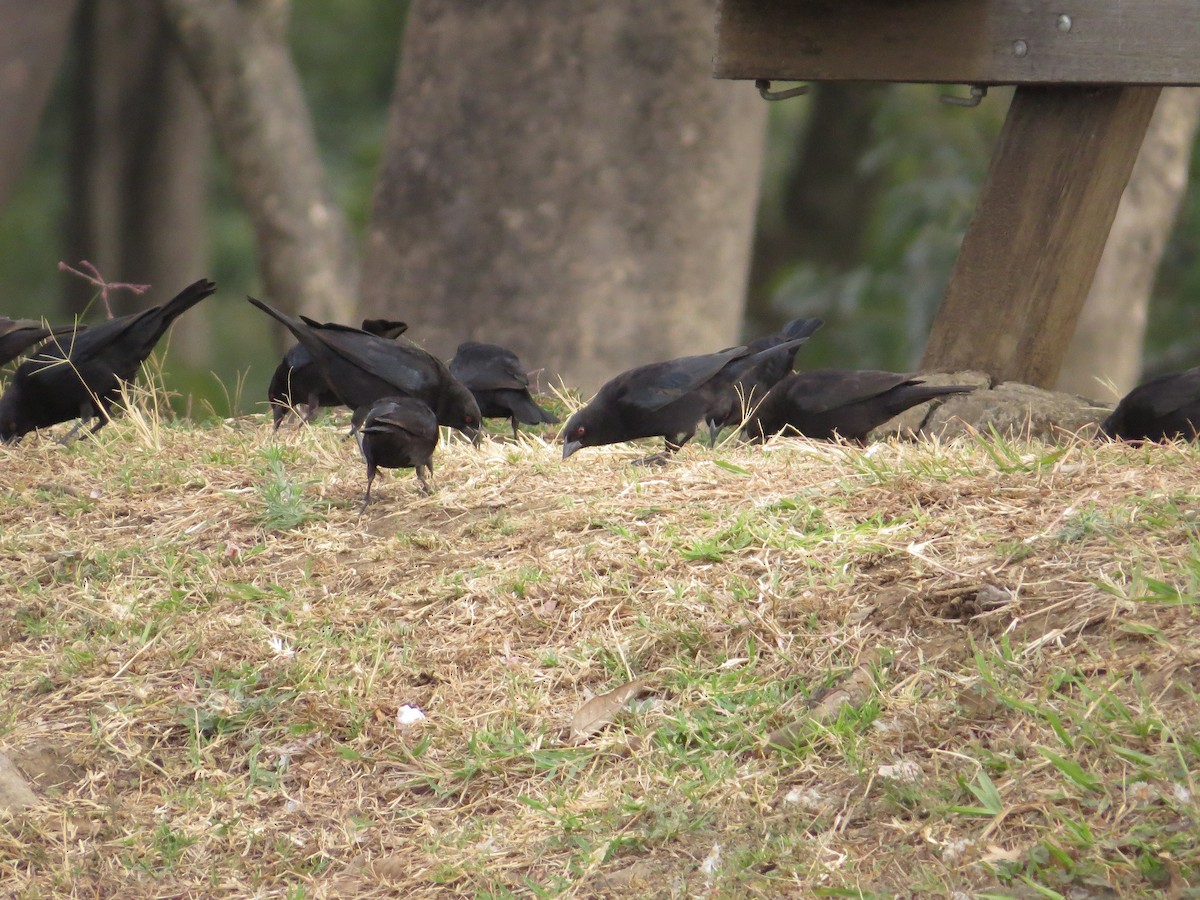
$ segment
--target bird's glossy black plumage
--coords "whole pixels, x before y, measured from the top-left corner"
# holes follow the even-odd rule
[[[438,440],[438,421],[432,410],[423,402],[407,397],[382,398],[371,406],[361,427],[361,447],[367,466],[367,487],[360,515],[365,511],[370,499],[371,487],[378,468],[402,468],[413,467],[423,492],[429,493],[430,489],[425,473],[432,477],[432,456]]]
[[[1160,442],[1180,438],[1194,441],[1200,431],[1200,366],[1183,371],[1156,377],[1133,389],[1123,398],[1101,427],[1106,436],[1119,440]]]
[[[563,433],[565,459],[583,447],[595,446],[648,437],[664,437],[666,454],[673,453],[691,438],[718,393],[728,388],[731,380],[727,369],[734,361],[753,355],[747,346],[739,346],[711,354],[684,357],[646,365],[625,371],[604,384],[589,403],[569,419]],[[764,353],[778,352],[774,347]]]
[[[848,441],[863,442],[872,430],[898,414],[920,403],[946,395],[970,392],[975,387],[963,385],[936,386],[925,384],[917,376],[878,371],[825,369],[795,373],[784,378],[769,391],[748,419],[742,435],[755,442],[760,442],[780,432],[799,434],[818,440],[832,440],[836,435]]]
[[[16,320],[0,317],[0,366],[5,365],[36,345],[53,336],[65,335],[86,330],[86,326],[82,325],[48,326],[37,320],[24,319]]]
[[[93,430],[98,430],[108,421],[110,409],[119,397],[121,384],[134,379],[141,364],[149,355],[174,319],[217,289],[212,281],[200,280],[187,287],[167,303],[133,314],[115,318],[44,345],[36,356],[25,361],[17,370],[6,392],[0,399],[0,439],[11,443],[32,430],[79,418],[85,421],[94,416],[99,418]]]
[[[472,392],[484,418],[510,418],[514,439],[518,433],[518,423],[533,425],[558,423],[558,418],[536,404],[529,392],[529,379],[516,354],[500,345],[472,341],[460,344],[453,359],[449,363],[449,371]]]
[[[253,297],[247,297],[248,301],[285,325],[309,352],[329,387],[341,402],[355,410],[355,425],[376,401],[387,397],[404,396],[422,401],[433,410],[439,424],[458,429],[477,440],[480,421],[478,405],[468,389],[456,380],[440,360],[403,338],[389,340],[349,326],[318,323],[304,316],[296,317],[284,313]]]
[[[731,362],[723,373],[730,383],[716,391],[705,415],[712,445],[723,428],[742,424],[747,415],[775,384],[791,373],[800,344],[822,326],[823,322],[820,318],[798,318],[790,321],[778,332],[760,337],[746,344],[750,354]]]
[[[341,404],[339,398],[329,387],[308,350],[298,342],[289,349],[274,372],[268,388],[268,401],[272,407],[273,424],[276,431],[288,413],[302,402],[307,406],[303,421],[311,421],[323,406],[335,406]],[[381,319],[364,319],[361,330],[388,339],[395,339],[407,330],[406,322]]]

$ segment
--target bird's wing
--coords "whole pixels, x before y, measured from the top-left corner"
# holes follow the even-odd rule
[[[1167,415],[1200,400],[1200,367],[1155,378],[1136,388],[1139,401],[1145,403],[1152,413],[1157,416]]]
[[[458,348],[449,368],[452,375],[471,390],[522,390],[528,387],[528,378],[514,352],[498,345],[464,341]]]
[[[642,410],[655,411],[697,389],[709,381],[732,360],[740,358],[748,352],[746,347],[739,346],[716,353],[678,358],[633,369],[610,381],[604,388],[610,388],[616,401]]]
[[[312,363],[313,359],[309,350],[299,343],[295,343],[287,352],[283,358],[283,362],[288,368],[295,369]]]
[[[293,317],[253,297],[247,297],[248,301],[285,325],[315,355],[317,347],[375,379],[389,384],[402,394],[419,395],[430,391],[440,380],[437,363],[429,354],[404,339],[388,340],[348,326],[338,325],[327,326],[302,316]],[[335,393],[339,393],[338,386],[331,385]]]
[[[392,339],[399,336],[408,330],[408,325],[405,321],[382,319],[364,319],[361,326],[363,330],[381,337]]]
[[[402,393],[409,395],[419,395],[435,388],[440,381],[437,364],[428,353],[403,339],[385,339],[353,329],[336,328],[317,331],[317,337],[329,351],[351,365],[394,386]]]
[[[437,434],[438,424],[436,416],[430,408],[416,401],[392,400],[377,405],[367,416],[363,426],[363,430],[399,430],[417,437],[427,438]]]
[[[912,380],[911,375],[869,370],[816,370],[796,374],[787,392],[801,408],[812,413],[822,413],[853,403],[869,399]]]

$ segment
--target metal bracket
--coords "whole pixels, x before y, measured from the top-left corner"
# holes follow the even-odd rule
[[[984,85],[972,85],[970,89],[970,97],[961,97],[950,95],[941,95],[940,100],[944,104],[968,108],[973,108],[979,106],[983,98],[987,95],[988,87]]]
[[[758,79],[754,82],[756,88],[763,99],[769,101],[780,101],[807,94],[810,90],[810,86],[805,83],[794,88],[778,91],[770,91],[771,81],[766,79]]]

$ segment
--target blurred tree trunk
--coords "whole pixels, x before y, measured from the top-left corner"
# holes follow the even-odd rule
[[[33,2],[18,0],[0,0],[0,122],[3,126],[0,130],[0,210],[4,209],[11,190],[20,175],[28,151],[33,142],[71,30],[70,26],[77,6],[77,0],[40,0]]]
[[[1191,152],[1200,119],[1200,89],[1166,88],[1162,93],[1122,198],[1102,257],[1058,379],[1058,389],[1095,397],[1120,397],[1135,385],[1139,378],[1147,311],[1156,273],[1187,185]]]
[[[715,2],[615,0],[493,0],[415,0],[410,8],[364,264],[363,297],[367,314],[397,316],[412,323],[414,336],[435,353],[450,355],[461,340],[484,339],[512,346],[530,367],[546,366],[572,383],[592,388],[625,367],[680,354],[711,351],[734,341],[741,319],[765,121],[765,104],[748,84],[717,82],[710,76]]]
[[[158,0],[208,108],[219,144],[232,168],[235,186],[254,226],[259,267],[269,299],[287,309],[298,310],[319,319],[352,320],[357,303],[357,261],[344,215],[331,198],[310,115],[286,42],[289,0]]]
[[[78,22],[72,145],[70,155],[67,262],[92,261],[108,280],[152,284],[158,303],[208,271],[207,196],[208,131],[205,110],[169,34],[156,0],[84,0]],[[175,330],[172,343],[190,365],[208,365],[210,339],[205,306],[188,318],[188,328]],[[96,294],[92,286],[70,279],[68,289],[71,308],[79,310]],[[146,301],[122,291],[109,296],[117,314],[145,307]]]
[[[847,271],[859,263],[869,220],[883,182],[879,174],[863,174],[860,164],[873,139],[873,123],[885,88],[879,85],[826,82],[814,86],[808,123],[798,130],[795,151],[781,180],[780,197],[763,199],[752,255],[747,314],[747,334],[756,335],[777,330],[791,315],[772,306],[774,282],[782,269],[801,260],[810,260],[836,272]]]

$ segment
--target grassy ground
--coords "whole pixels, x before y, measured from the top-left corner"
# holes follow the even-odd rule
[[[42,435],[0,452],[0,747],[42,786],[40,804],[0,825],[0,892],[15,896],[766,896],[1197,896],[1200,880],[1197,774],[1200,755],[1200,456],[1194,448],[1014,444],[994,439],[845,448],[783,440],[764,448],[690,447],[666,470],[631,467],[638,448],[585,449],[566,463],[541,439],[439,447],[434,495],[421,497],[410,474],[386,474],[366,515],[356,518],[365,478],[356,450],[331,423],[273,436],[263,416],[198,428],[135,415],[68,447]]]

